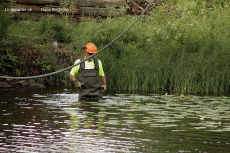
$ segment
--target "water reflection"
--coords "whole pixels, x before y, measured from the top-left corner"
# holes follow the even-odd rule
[[[113,152],[136,152],[140,153],[157,152],[208,152],[212,153],[221,152],[228,152],[230,148],[230,142],[229,138],[230,124],[228,117],[230,109],[230,99],[226,98],[216,97],[186,96],[182,98],[174,95],[166,95],[155,94],[149,95],[127,94],[118,94],[110,96],[106,96],[106,99],[97,101],[79,101],[74,89],[52,88],[51,89],[35,90],[1,90],[0,97],[0,105],[1,109],[0,120],[0,152],[85,152],[89,153],[94,152],[104,153]]]

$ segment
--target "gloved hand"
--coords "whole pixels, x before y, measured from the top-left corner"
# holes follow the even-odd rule
[[[104,92],[107,88],[107,87],[104,83],[101,87],[101,91]]]
[[[74,80],[73,82],[75,87],[82,89],[82,85],[85,85],[77,80]]]

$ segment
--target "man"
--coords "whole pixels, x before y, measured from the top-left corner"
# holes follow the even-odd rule
[[[102,63],[101,61],[95,58],[90,58],[84,62],[72,68],[70,73],[69,76],[73,83],[79,90],[79,99],[95,98],[100,99],[102,98],[102,92],[103,92],[107,89],[106,82],[106,78],[103,70]],[[88,57],[97,52],[97,48],[93,43],[89,43],[81,48],[84,50],[85,56],[84,58],[79,59],[75,61],[75,64],[78,63]],[[101,80],[102,85],[101,87],[100,82]],[[77,78],[75,77],[78,76]]]

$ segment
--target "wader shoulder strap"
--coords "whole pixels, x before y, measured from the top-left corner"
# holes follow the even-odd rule
[[[82,62],[80,65],[80,69],[84,70],[85,68],[85,62]],[[81,57],[80,62],[85,59],[83,57],[82,59]]]
[[[94,61],[95,69],[98,70],[99,68],[99,66],[98,59],[94,58],[93,57]]]
[[[95,69],[98,70],[99,68],[99,66],[98,59],[94,58],[93,57],[94,61]],[[83,71],[85,68],[85,62],[84,62],[80,64],[80,67]],[[80,61],[84,60],[84,58],[81,58]]]

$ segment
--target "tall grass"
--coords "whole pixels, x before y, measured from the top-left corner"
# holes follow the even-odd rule
[[[219,6],[214,7],[209,5],[205,2],[199,5],[192,1],[188,1],[175,5],[171,12],[167,12],[163,10],[165,6],[158,9],[153,12],[153,16],[142,18],[142,21],[137,23],[130,31],[111,47],[109,51],[104,53],[102,57],[105,61],[106,68],[111,86],[121,89],[136,90],[160,90],[168,88],[174,93],[179,93],[183,92],[192,93],[226,93],[229,89],[229,61],[229,49],[230,45],[228,44],[229,36],[229,13],[227,9],[229,5],[225,4],[225,7]],[[114,36],[111,32],[119,33],[120,26],[110,24],[114,22],[109,21],[107,27],[111,28],[108,38],[110,40],[110,36]],[[118,22],[124,27],[130,24],[130,20],[125,17]]]
[[[178,93],[185,92],[189,94],[200,93],[212,93],[227,94],[229,91],[230,64],[229,63],[230,56],[229,47],[230,34],[229,27],[230,24],[228,7],[230,6],[228,1],[216,1],[172,0],[167,3],[152,10],[151,15],[145,16],[138,22],[124,35],[112,45],[101,53],[95,56],[102,60],[108,83],[109,88],[121,90],[143,90],[154,91],[169,90],[173,93]],[[29,36],[44,37],[51,39],[62,39],[62,46],[68,46],[70,51],[74,52],[78,56],[73,58],[79,58],[84,55],[80,47],[89,42],[95,43],[100,49],[106,45],[114,39],[130,25],[136,18],[136,16],[127,16],[129,15],[118,18],[109,18],[100,22],[92,19],[75,24],[68,24],[63,20],[45,19],[37,22],[27,21],[22,21],[16,24],[10,26],[10,32],[16,34],[22,33]],[[49,44],[51,40],[41,40],[31,41],[32,44]],[[9,37],[9,40],[12,40],[17,38]]]

